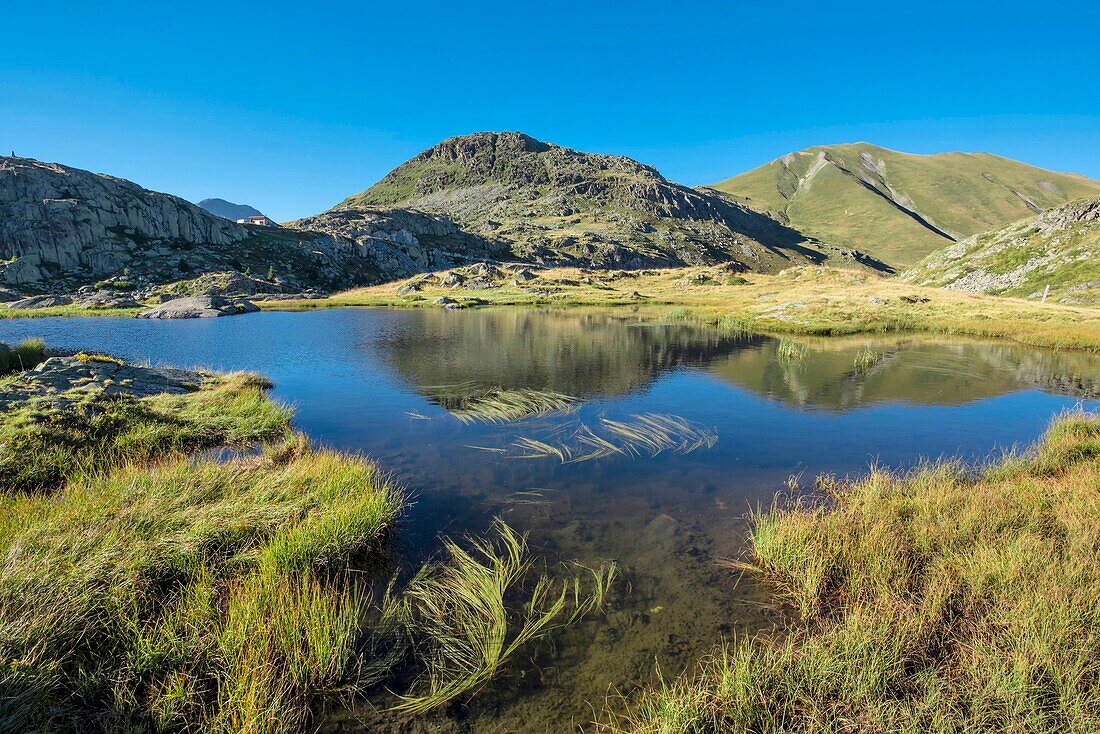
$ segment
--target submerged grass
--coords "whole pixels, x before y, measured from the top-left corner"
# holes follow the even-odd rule
[[[540,416],[566,414],[576,409],[577,399],[572,396],[548,390],[525,388],[482,388],[472,384],[438,386],[424,388],[425,393],[439,402],[456,418],[463,423],[505,423]]]
[[[1034,450],[975,472],[955,462],[932,465],[902,476],[878,470],[858,483],[824,483],[830,507],[797,505],[757,516],[752,532],[753,556],[747,567],[770,583],[798,612],[801,623],[777,640],[740,640],[705,663],[696,677],[673,682],[636,700],[631,713],[604,726],[615,732],[985,732],[1092,732],[1100,730],[1100,510],[1100,417],[1077,413],[1057,420]]]
[[[718,438],[713,430],[678,416],[650,413],[630,416],[629,420],[616,420],[600,416],[594,427],[583,423],[562,439],[541,440],[533,437],[518,437],[512,442],[511,451],[477,447],[482,450],[495,451],[513,458],[528,459],[556,458],[563,463],[575,463],[617,455],[636,457],[647,456],[653,457],[665,451],[683,454],[714,446]]]
[[[602,606],[617,570],[613,563],[589,573],[591,583],[576,575],[559,582],[546,575],[535,575],[525,539],[502,522],[497,521],[489,539],[468,539],[468,549],[448,540],[445,544],[445,560],[425,566],[407,585],[400,596],[388,600],[385,613],[396,617],[409,632],[425,671],[421,680],[396,708],[411,713],[421,713],[473,692],[496,675],[518,650]]]

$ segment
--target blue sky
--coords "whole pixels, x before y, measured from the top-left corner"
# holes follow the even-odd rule
[[[986,150],[1054,169],[1100,177],[1100,60],[1094,35],[1100,24],[1099,3],[927,2],[918,3],[724,2],[600,2],[176,3],[64,2],[6,4],[0,48],[0,150],[118,175],[195,201],[211,195],[252,204],[281,220],[315,213],[374,182],[397,164],[447,136],[482,130],[518,130],[577,149],[625,154],[655,166],[670,178],[693,185],[714,182],[809,145],[864,140],[911,152]]]

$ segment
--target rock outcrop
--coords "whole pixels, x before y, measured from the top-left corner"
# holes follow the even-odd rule
[[[126,364],[113,358],[95,355],[51,357],[35,368],[21,373],[16,380],[6,382],[0,389],[0,412],[25,405],[31,399],[44,400],[60,407],[80,401],[82,396],[109,397],[130,396],[139,398],[163,393],[180,394],[197,390],[201,387],[203,377],[201,373],[171,368],[144,367]]]
[[[1046,298],[1069,304],[1100,304],[1100,199],[1085,199],[1046,211],[1035,217],[975,236],[936,251],[901,276],[905,281],[955,290],[1039,299]]]
[[[223,219],[177,197],[148,190],[126,180],[56,164],[15,157],[0,157],[0,285],[27,293],[66,292],[109,278],[125,277],[135,292],[213,271],[272,272],[287,284],[287,290],[334,289],[379,281],[380,274],[365,249],[347,239],[289,229],[247,226]]]
[[[245,314],[260,310],[255,304],[243,299],[233,299],[216,296],[187,296],[168,300],[157,306],[138,313],[136,318],[149,319],[173,319],[212,318]]]
[[[480,259],[504,257],[510,253],[506,243],[476,235],[466,231],[446,217],[398,208],[356,206],[335,209],[291,223],[292,227],[326,234],[339,241],[353,242],[384,280],[394,280],[420,272],[441,269]]]

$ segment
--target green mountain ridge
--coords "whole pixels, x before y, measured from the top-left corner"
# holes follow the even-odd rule
[[[1064,303],[1085,304],[1100,304],[1100,198],[1080,200],[969,238],[936,251],[900,276],[909,282],[971,292],[1030,298],[1047,297]]]
[[[365,228],[351,229],[348,221],[361,219],[348,213],[363,213],[368,219],[391,210],[417,211],[456,224],[464,233],[485,241],[482,251],[504,250],[513,260],[610,268],[736,262],[745,270],[771,273],[793,265],[826,263],[886,269],[858,252],[821,244],[719,192],[689,188],[665,179],[656,169],[622,156],[586,153],[544,142],[519,132],[485,132],[449,138],[400,165],[368,189],[344,200],[330,211],[295,223],[299,226],[345,237],[361,238]]]
[[[926,155],[910,154],[863,143],[817,146],[782,156],[758,168],[710,186],[743,204],[774,217],[807,236],[834,245],[858,250],[897,268],[907,267],[944,245],[993,229],[1082,197],[1100,195],[1100,183],[1076,174],[1057,173],[989,153],[942,153]]]

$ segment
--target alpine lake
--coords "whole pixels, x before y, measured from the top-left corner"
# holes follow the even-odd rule
[[[806,338],[727,333],[687,321],[667,322],[627,311],[502,309],[448,310],[339,309],[299,313],[265,312],[234,318],[170,321],[105,318],[14,319],[0,322],[0,341],[39,337],[53,348],[99,350],[134,362],[260,372],[275,381],[274,397],[295,407],[294,425],[318,443],[370,456],[405,487],[411,501],[399,529],[395,563],[415,563],[435,554],[443,537],[477,536],[497,518],[529,536],[530,547],[547,568],[617,561],[620,569],[608,608],[521,652],[491,685],[468,700],[415,723],[378,714],[370,701],[323,714],[325,731],[576,731],[635,688],[690,672],[703,656],[730,637],[767,633],[782,622],[783,612],[755,582],[731,569],[728,561],[742,557],[748,516],[782,498],[804,495],[812,502],[816,475],[859,476],[875,465],[904,470],[930,459],[957,457],[977,465],[1034,442],[1058,413],[1078,407],[1100,410],[1100,355],[1044,350],[1008,343],[913,335]]]

